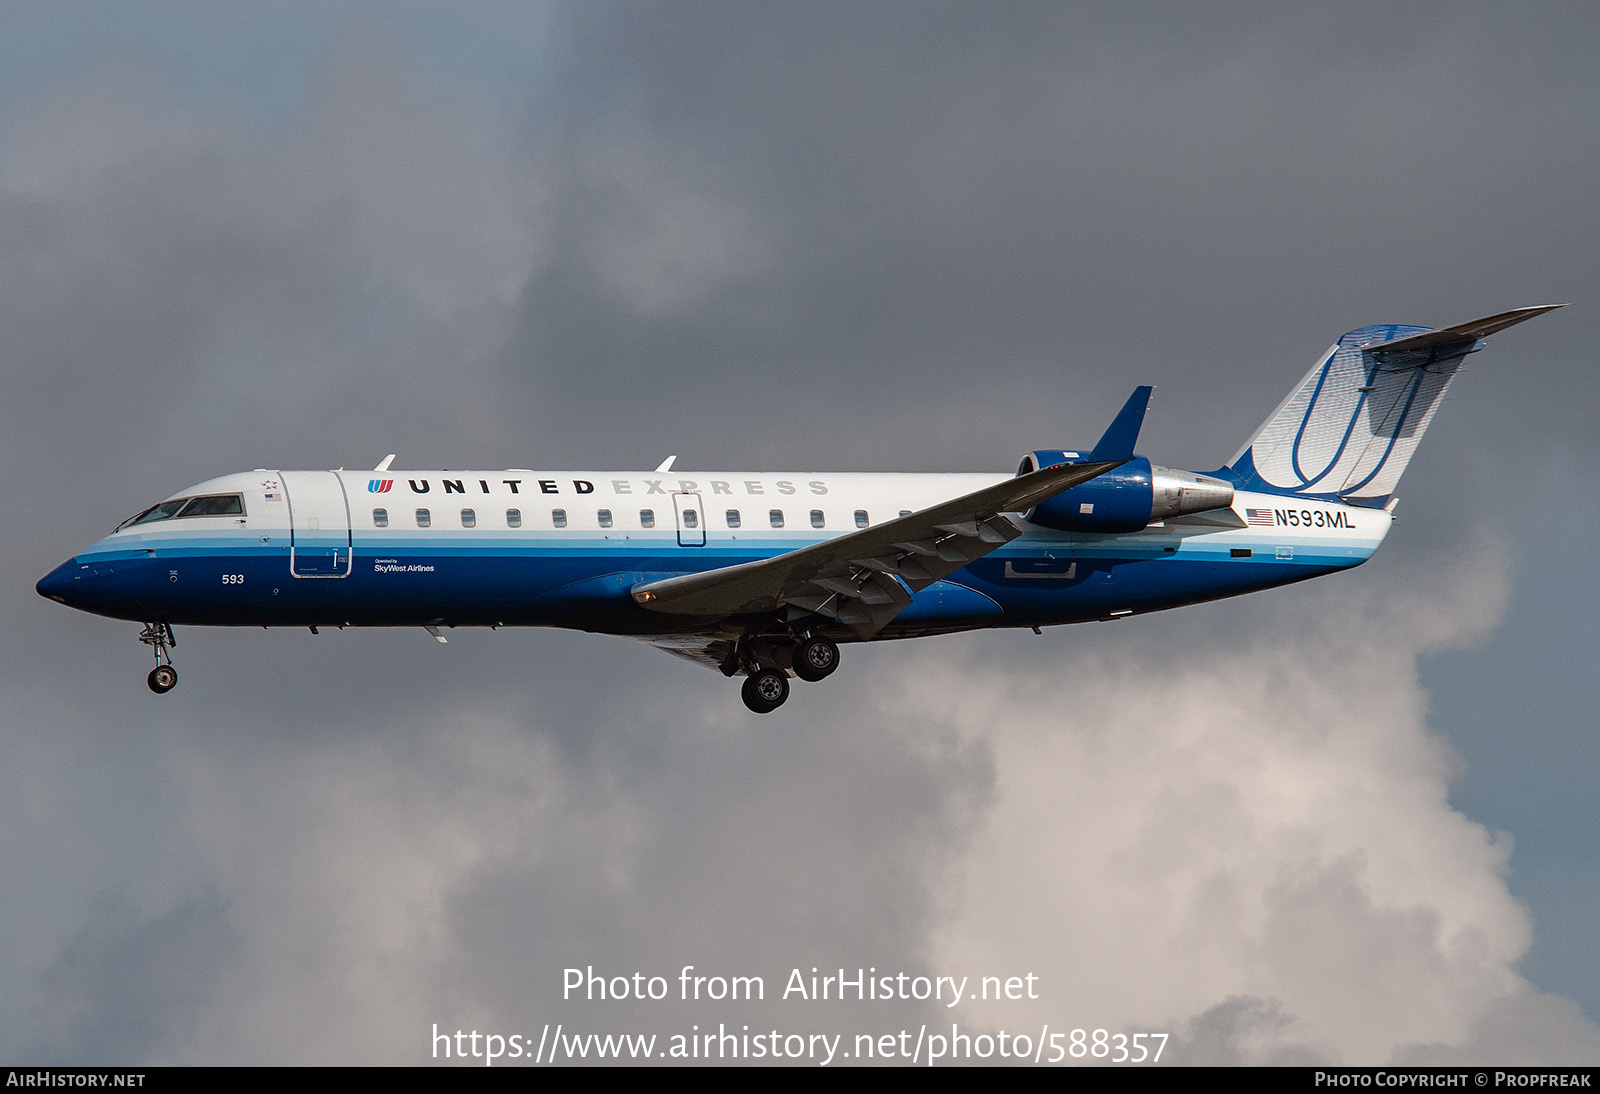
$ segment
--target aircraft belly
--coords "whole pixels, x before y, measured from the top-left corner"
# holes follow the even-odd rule
[[[1075,552],[1069,564],[1036,558],[988,558],[974,563],[953,577],[966,582],[995,601],[1003,609],[1005,626],[1050,625],[1095,620],[1177,607],[1293,583],[1357,564],[1367,556],[1305,552],[1280,558],[1275,548],[1223,546],[1219,549],[1167,553],[1160,545],[1135,553]],[[1235,556],[1233,551],[1249,551],[1249,555]]]
[[[893,621],[896,626],[916,626],[924,624],[947,626],[977,627],[991,625],[1001,619],[1004,610],[993,598],[954,580],[940,580],[913,595],[912,603],[897,615]]]

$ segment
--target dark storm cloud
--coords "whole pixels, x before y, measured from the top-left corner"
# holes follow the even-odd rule
[[[87,86],[58,90],[8,127],[10,191],[0,226],[8,246],[5,361],[17,400],[8,403],[18,457],[60,467],[92,437],[99,456],[123,459],[155,447],[186,460],[215,460],[220,447],[233,466],[276,463],[320,449],[312,463],[338,465],[355,444],[381,444],[447,421],[454,429],[492,398],[472,376],[472,362],[483,350],[473,328],[488,323],[526,267],[527,235],[513,173],[503,162],[484,169],[472,149],[495,138],[455,101],[417,91],[394,49],[381,43],[350,48],[348,61],[312,88],[302,125],[289,136],[258,129],[242,114],[176,102],[156,80],[114,70]],[[29,411],[42,405],[64,411],[54,420]],[[184,484],[168,480],[143,486],[164,493]],[[351,438],[349,407],[360,411]]]
[[[1271,404],[1197,422],[1180,411],[1229,397],[1266,367],[1295,368],[1373,308],[1500,307],[1496,284],[1522,295],[1566,291],[1586,262],[1576,229],[1595,141],[1566,127],[1582,100],[1559,22],[1515,17],[1488,29],[1459,9],[1361,11],[1255,20],[1194,13],[1103,17],[1052,8],[786,8],[781,11],[704,13],[667,7],[586,10],[566,45],[580,108],[533,124],[539,149],[561,149],[551,208],[570,209],[529,289],[513,359],[567,375],[562,407],[604,400],[604,428],[630,437],[644,415],[667,410],[691,437],[757,419],[777,463],[804,464],[824,449],[849,463],[884,458],[861,434],[872,427],[946,442],[891,456],[908,467],[1002,461],[998,439],[1021,427],[1071,440],[1097,427],[1133,374],[1163,384],[1154,428],[1171,430],[1182,459],[1225,459],[1215,434],[1252,426]],[[682,294],[675,307],[640,308],[638,287],[608,276],[594,240],[608,236]],[[707,235],[760,255],[726,271],[691,262]],[[723,215],[704,215],[687,244],[670,238],[685,188]],[[1566,110],[1527,117],[1528,100],[1564,95]],[[940,407],[960,403],[968,427],[952,436]],[[1525,55],[1508,87],[1507,33]],[[740,456],[706,436],[709,463]],[[722,413],[707,422],[707,391]]]

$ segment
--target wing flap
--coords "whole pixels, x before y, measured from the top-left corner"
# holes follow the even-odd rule
[[[699,635],[648,635],[634,637],[662,651],[728,675],[727,667],[732,661],[737,646],[731,639]]]

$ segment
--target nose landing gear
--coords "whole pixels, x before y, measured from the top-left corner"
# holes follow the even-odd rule
[[[139,641],[152,647],[157,665],[147,676],[147,683],[150,689],[157,694],[165,694],[177,684],[178,674],[171,661],[169,650],[176,647],[176,640],[170,625],[165,623],[148,623],[140,633]]]

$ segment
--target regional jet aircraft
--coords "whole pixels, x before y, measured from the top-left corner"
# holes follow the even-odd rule
[[[743,681],[742,700],[755,713],[772,712],[790,696],[790,677],[819,682],[839,666],[841,644],[1001,627],[1032,628],[1135,615],[1279,586],[1356,566],[1370,557],[1391,527],[1396,485],[1464,358],[1490,335],[1562,304],[1519,309],[1452,327],[1369,325],[1340,337],[1226,467],[1203,474],[1156,465],[1134,451],[1151,389],[1138,387],[1091,450],[1030,450],[1011,477],[980,474],[675,472],[670,458],[653,471],[394,471],[391,456],[371,472],[264,470],[212,478],[142,510],[37,583],[41,595],[87,612],[144,623],[140,638],[155,654],[148,687],[163,694],[176,684],[174,626],[411,626],[445,642],[444,629],[462,626],[555,626],[637,638]]]

